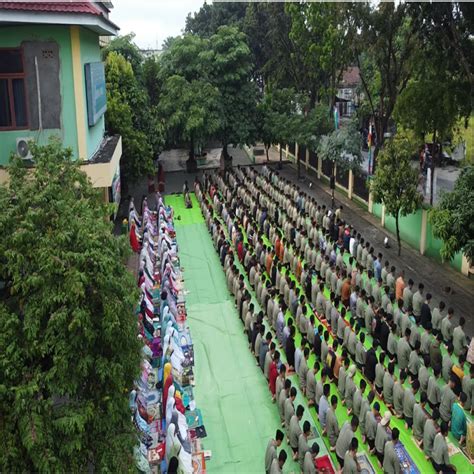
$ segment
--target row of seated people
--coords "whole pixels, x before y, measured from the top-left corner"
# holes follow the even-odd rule
[[[410,408],[408,408],[408,415],[407,414],[408,423],[410,423],[410,418],[412,417],[408,416],[412,413],[410,413]],[[311,321],[311,317],[310,319],[310,324],[313,324],[314,327],[314,323]],[[403,373],[401,376],[401,377],[403,381]],[[359,360],[359,364],[363,362]],[[465,398],[463,397],[462,397],[460,398]],[[324,345],[324,340],[323,343]],[[409,403],[408,406],[410,405]],[[424,398],[423,396],[422,398]],[[238,247],[238,244],[237,245]],[[257,291],[258,293],[258,290]]]
[[[172,209],[166,208],[159,193],[156,197],[156,211],[151,211],[145,198],[143,205],[143,215],[141,222],[132,200],[129,214],[131,225],[130,232],[136,234],[136,242],[139,246],[139,267],[138,284],[140,291],[138,322],[139,337],[143,343],[142,354],[141,374],[130,397],[131,408],[142,415],[141,422],[137,426],[149,436],[135,454],[138,468],[143,472],[152,472],[155,459],[158,461],[164,457],[167,472],[192,472],[191,448],[183,401],[183,391],[179,381],[182,374],[184,357],[178,338],[178,294],[181,290],[180,276],[176,270],[178,264],[177,249],[174,237],[173,218]],[[159,452],[158,439],[165,432],[165,453]],[[156,413],[156,406],[161,406],[161,413]],[[157,456],[149,455],[157,450]]]

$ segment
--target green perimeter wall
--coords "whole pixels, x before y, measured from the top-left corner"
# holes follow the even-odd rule
[[[407,243],[412,247],[419,251],[421,239],[422,219],[422,209],[418,209],[415,213],[400,218],[399,222],[400,230],[400,236],[402,241]],[[440,262],[442,261],[440,252],[442,241],[434,237],[432,226],[429,221],[428,215],[426,230],[425,253],[428,256]],[[384,227],[390,232],[396,235],[395,218],[387,213],[385,213],[385,222]],[[462,255],[459,251],[453,258],[450,263],[453,268],[460,272],[462,267]],[[372,214],[380,218],[382,215],[382,204],[373,204]]]

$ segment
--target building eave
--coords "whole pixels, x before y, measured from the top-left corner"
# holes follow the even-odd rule
[[[68,13],[36,12],[12,11],[3,10],[0,16],[0,26],[15,25],[31,25],[35,24],[42,25],[75,25],[87,28],[95,32],[99,35],[106,36],[116,36],[119,31],[119,27],[109,20],[102,16],[76,13],[72,14]]]

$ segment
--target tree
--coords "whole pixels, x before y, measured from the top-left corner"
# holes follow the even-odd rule
[[[333,106],[336,93],[336,88],[343,70],[347,65],[349,58],[349,41],[352,30],[342,27],[345,16],[345,4],[333,3],[318,3],[286,3],[286,9],[291,19],[291,26],[290,37],[295,44],[300,61],[300,66],[296,72],[301,82],[299,89],[304,91],[310,95],[310,106],[313,107],[323,99],[329,106]]]
[[[387,142],[386,145],[380,153],[378,159],[378,166],[370,185],[370,189],[373,194],[374,203],[382,203],[385,207],[387,212],[395,218],[397,242],[398,244],[398,255],[401,255],[401,248],[399,226],[399,217],[408,215],[416,211],[422,202],[422,197],[418,191],[418,173],[417,169],[411,166],[411,158],[416,149],[407,139],[402,136],[397,136]]]
[[[131,65],[135,76],[141,79],[141,71],[143,60],[143,56],[139,48],[134,42],[135,34],[131,33],[123,36],[118,36],[112,39],[105,49],[103,49],[103,57],[105,61],[111,52],[117,53],[124,57]]]
[[[268,90],[261,101],[258,106],[259,117],[258,124],[258,134],[265,146],[268,160],[268,149],[273,144],[280,144],[280,167],[282,160],[282,154],[283,146],[294,140],[301,126],[301,110],[299,106],[301,99],[294,89],[289,88],[279,89]]]
[[[380,3],[373,7],[363,4],[353,4],[347,14],[348,18],[347,25],[356,30],[352,36],[351,44],[354,58],[359,68],[363,88],[369,104],[375,127],[376,137],[374,156],[377,157],[379,151],[383,146],[385,134],[389,131],[389,127],[398,97],[404,90],[414,71],[413,62],[419,43],[417,33],[412,20],[408,13],[408,4],[401,2],[396,5],[392,2]]]
[[[443,193],[438,206],[432,209],[429,215],[435,237],[442,239],[441,256],[446,260],[452,259],[455,253],[460,251],[463,252],[470,263],[474,262],[474,209],[472,205],[474,197],[474,166],[468,166],[463,169],[455,184],[453,191],[448,193]]]
[[[160,66],[163,85],[160,98],[159,111],[163,121],[166,125],[169,145],[185,141],[189,142],[190,150],[188,164],[188,169],[196,169],[195,148],[200,146],[216,132],[220,124],[219,105],[220,94],[217,88],[212,84],[210,76],[211,64],[211,54],[208,39],[203,39],[196,35],[189,34],[175,39],[168,50],[161,57]]]
[[[204,3],[200,10],[192,15],[189,13],[186,19],[185,32],[194,34],[205,38],[209,38],[216,33],[221,26],[234,26],[241,30],[242,23],[246,13],[247,5],[245,2],[213,2],[212,4]]]
[[[219,91],[209,82],[205,80],[198,80],[188,81],[182,76],[175,75],[168,78],[164,85],[160,102],[160,111],[162,116],[166,118],[166,124],[169,135],[169,141],[175,143],[181,140],[189,142],[190,147],[188,169],[195,169],[195,146],[202,146],[217,130],[220,124],[219,109]]]
[[[344,125],[328,134],[322,136],[318,146],[318,152],[322,159],[328,160],[332,162],[332,175],[331,179],[332,201],[332,207],[334,207],[334,193],[335,185],[336,167],[343,170],[359,168],[362,159],[361,150],[361,138],[355,121],[352,121]]]
[[[72,151],[52,142],[46,146],[32,146],[35,167],[29,171],[20,158],[12,158],[9,185],[0,187],[0,278],[6,285],[0,296],[0,435],[3,445],[0,454],[1,470],[7,472],[84,472],[88,471],[125,472],[134,470],[132,451],[136,441],[126,394],[138,373],[140,359],[134,310],[138,296],[133,277],[124,265],[129,250],[125,240],[112,236],[112,223],[107,219],[111,212],[72,157]]]
[[[211,57],[211,80],[220,92],[220,125],[217,134],[222,142],[224,159],[229,159],[227,148],[229,144],[237,145],[252,143],[256,133],[255,117],[256,111],[256,85],[251,80],[252,66],[251,55],[244,33],[239,32],[237,28],[223,25],[210,39]]]
[[[121,172],[123,179],[132,181],[153,171],[153,151],[152,142],[158,148],[162,143],[162,128],[155,115],[151,113],[148,102],[148,96],[136,79],[131,65],[124,57],[115,52],[109,52],[105,64],[107,95],[107,110],[105,118],[107,130],[111,134],[121,134],[123,142],[123,154],[121,162]]]

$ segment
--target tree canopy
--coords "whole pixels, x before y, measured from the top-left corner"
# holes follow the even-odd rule
[[[472,204],[474,201],[474,166],[467,166],[462,170],[458,179],[452,192],[443,194],[438,205],[430,211],[430,220],[433,226],[434,236],[443,240],[441,251],[442,257],[446,260],[450,260],[456,252],[462,251],[466,256],[470,263],[474,262],[474,207]]]
[[[132,452],[135,437],[130,419],[126,390],[131,388],[139,367],[139,346],[136,335],[134,308],[138,296],[133,278],[124,265],[128,249],[125,241],[114,236],[108,217],[111,212],[72,157],[72,151],[54,143],[44,146],[32,146],[35,167],[29,171],[20,157],[12,160],[10,170],[10,185],[0,187],[0,203],[2,207],[0,218],[0,278],[6,284],[0,299],[0,416],[0,435],[3,445],[0,454],[1,470],[7,472],[82,472],[90,470],[124,472],[133,470]]]
[[[399,217],[408,215],[416,211],[422,202],[422,197],[418,191],[418,170],[411,165],[411,158],[416,149],[410,141],[402,136],[397,136],[388,141],[378,157],[378,166],[370,186],[373,196],[374,202],[383,204],[387,212],[395,218],[398,249],[399,256],[401,252],[399,225]]]

